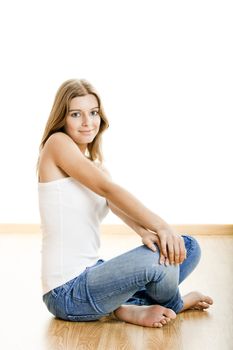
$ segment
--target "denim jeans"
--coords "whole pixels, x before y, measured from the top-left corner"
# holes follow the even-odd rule
[[[192,272],[199,262],[201,253],[198,242],[191,236],[185,235],[183,236],[187,252],[187,256],[183,263],[179,265],[167,265],[159,264],[159,248],[155,253],[143,245],[107,261],[99,260],[94,266],[88,267],[85,271],[75,278],[45,294],[43,300],[52,314],[58,318],[73,321],[88,321],[97,320],[104,316],[106,316],[123,304],[146,305],[158,304],[171,309],[177,313],[182,309],[183,304],[178,285]]]

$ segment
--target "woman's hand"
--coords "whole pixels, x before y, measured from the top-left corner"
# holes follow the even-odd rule
[[[139,233],[142,238],[142,243],[145,245],[154,252],[157,251],[157,246],[156,248],[155,243],[158,247],[160,252],[160,264],[164,264],[164,262],[167,266],[169,263],[168,259],[162,254],[161,250],[161,246],[159,238],[154,232],[149,231],[142,227],[140,229],[140,233]]]
[[[160,262],[161,264],[165,263],[165,265],[174,264],[181,264],[186,257],[186,251],[183,238],[180,235],[170,232],[170,234],[167,232],[163,232],[159,231],[159,233],[154,232],[148,230],[142,227],[141,226],[137,233],[142,237],[142,243],[146,246],[153,251],[157,250],[155,244],[157,245],[160,251]],[[166,251],[162,249],[162,242],[159,234],[161,234],[163,239],[167,238],[169,245],[165,243]],[[168,237],[164,237],[167,233]]]
[[[181,264],[184,260],[186,257],[186,251],[184,241],[182,236],[178,234],[176,234],[170,226],[167,226],[160,229],[157,229],[156,232],[157,233],[160,240],[161,250],[162,254],[167,258],[168,258],[170,263],[173,264]]]

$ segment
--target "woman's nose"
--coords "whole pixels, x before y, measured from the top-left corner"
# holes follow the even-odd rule
[[[89,125],[90,123],[90,116],[88,114],[84,114],[82,117],[82,125]]]

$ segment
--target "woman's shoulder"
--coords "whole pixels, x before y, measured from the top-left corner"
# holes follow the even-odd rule
[[[63,132],[59,131],[50,135],[45,144],[47,147],[51,146],[55,144],[56,145],[65,141],[73,142],[73,140],[66,134]]]
[[[61,150],[68,149],[73,149],[75,145],[75,151],[77,148],[75,142],[66,134],[62,132],[56,132],[49,136],[49,137],[46,141],[41,151],[41,154],[48,154],[52,156],[53,155],[55,156],[61,152]]]
[[[38,173],[39,181],[42,182],[46,182],[55,180],[62,177],[67,177],[67,174],[60,168],[56,165],[56,154],[62,146],[61,144],[61,140],[65,138],[66,136],[67,135],[61,132],[56,132],[49,137],[45,143],[43,148],[41,149],[38,161]]]

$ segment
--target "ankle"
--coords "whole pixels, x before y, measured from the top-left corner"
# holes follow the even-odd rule
[[[117,309],[111,312],[109,316],[111,318],[109,319],[115,320],[119,320],[119,319],[116,314],[118,309],[120,308]]]

